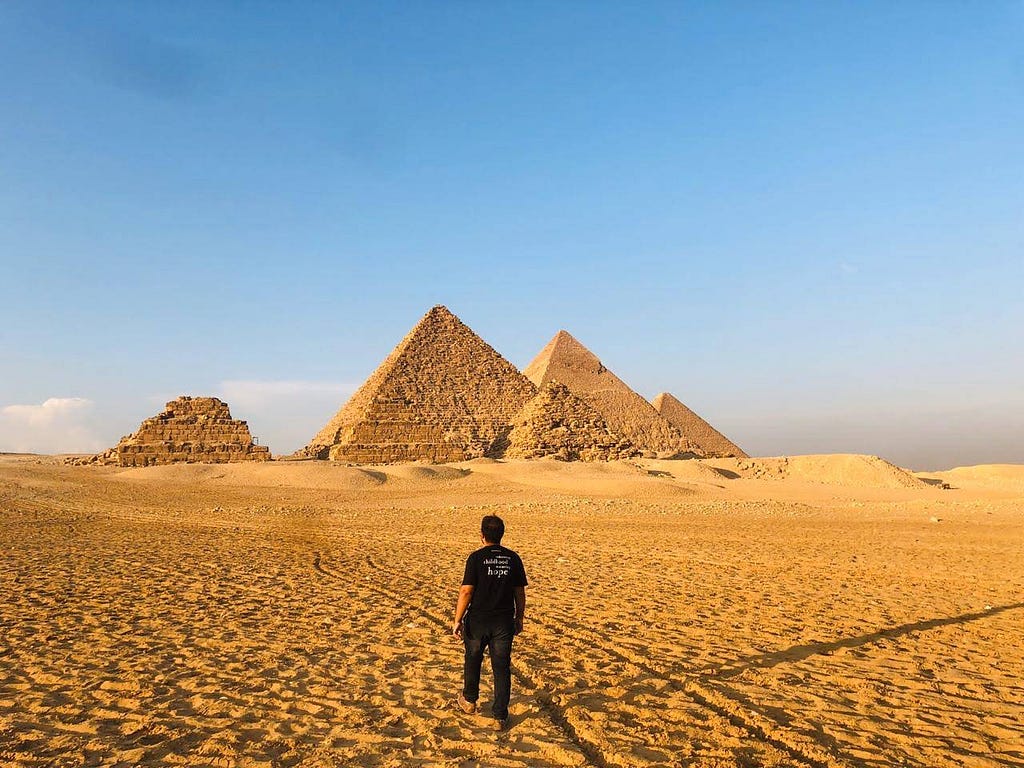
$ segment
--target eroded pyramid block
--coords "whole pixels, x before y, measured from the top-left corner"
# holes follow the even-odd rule
[[[537,390],[520,372],[443,306],[434,306],[301,453],[306,456],[360,464],[374,464],[411,461],[452,462],[490,455],[497,445],[503,445],[515,416]]]
[[[525,369],[524,374],[539,388],[553,381],[564,384],[569,390],[595,409],[614,432],[626,438],[640,450],[661,455],[679,455],[694,451],[683,435],[659,414],[654,407],[605,367],[597,357],[567,332],[562,329]]]
[[[637,456],[639,452],[628,439],[614,433],[600,414],[561,383],[549,381],[515,418],[504,458],[514,459],[553,458],[565,461],[606,461]]]
[[[654,408],[670,423],[679,430],[702,455],[712,457],[729,457],[748,458],[746,453],[670,393],[661,393],[653,401]]]
[[[220,463],[270,460],[269,448],[256,444],[245,421],[232,418],[227,404],[217,398],[184,396],[167,403],[164,412],[144,421],[134,434],[123,437],[117,446],[92,458],[91,463],[114,464],[127,467],[177,463]]]

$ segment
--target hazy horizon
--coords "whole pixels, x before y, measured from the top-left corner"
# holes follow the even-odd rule
[[[0,451],[89,452],[109,447],[179,394],[220,396],[276,454],[303,446],[432,304],[443,303],[520,369],[562,328],[570,331],[645,399],[668,390],[753,456],[845,452],[876,454],[914,470],[982,463],[1024,463],[1024,301],[1024,5],[749,3],[616,5],[351,3],[294,7],[221,3],[158,5],[11,2],[0,6],[0,169]]]

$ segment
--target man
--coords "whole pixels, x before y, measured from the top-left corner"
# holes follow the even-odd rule
[[[500,545],[506,528],[500,516],[487,515],[481,521],[481,539],[483,546],[468,557],[458,598],[452,628],[453,635],[463,640],[465,645],[464,688],[457,698],[460,708],[468,714],[476,713],[482,661],[485,648],[489,648],[494,684],[492,711],[496,731],[506,728],[511,687],[511,654],[513,637],[522,631],[526,603],[525,590],[527,579],[521,558],[513,551]]]

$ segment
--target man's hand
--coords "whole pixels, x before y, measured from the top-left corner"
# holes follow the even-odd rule
[[[466,617],[466,612],[471,603],[474,590],[474,585],[461,585],[453,618],[452,633],[455,638],[462,638],[463,634],[462,620]]]
[[[525,587],[521,586],[517,586],[514,590],[515,614],[515,623],[514,636],[523,632],[523,620],[525,615],[526,601]]]

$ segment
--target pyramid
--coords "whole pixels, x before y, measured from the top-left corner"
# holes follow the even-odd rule
[[[459,461],[488,455],[506,438],[514,417],[536,393],[536,388],[520,372],[443,306],[436,306],[427,313],[311,442],[300,453],[305,456],[359,464],[374,464],[421,460],[439,463]]]
[[[678,455],[692,450],[682,435],[645,400],[605,367],[597,357],[567,332],[562,329],[526,368],[523,373],[539,388],[553,381],[561,383],[595,409],[605,420],[612,431],[628,439],[640,450],[661,455]]]
[[[551,457],[566,461],[605,461],[636,456],[640,453],[628,440],[614,433],[600,414],[562,384],[553,381],[544,385],[538,394],[526,404],[514,420],[504,457],[524,459]]]
[[[164,412],[145,420],[134,434],[122,438],[116,447],[89,459],[85,463],[114,464],[127,467],[179,463],[227,463],[270,460],[268,447],[256,445],[245,421],[233,419],[227,404],[217,398],[184,396],[167,403]]]
[[[711,457],[729,457],[748,458],[747,454],[676,398],[669,393],[661,393],[653,401],[654,408],[684,435],[700,454]]]

